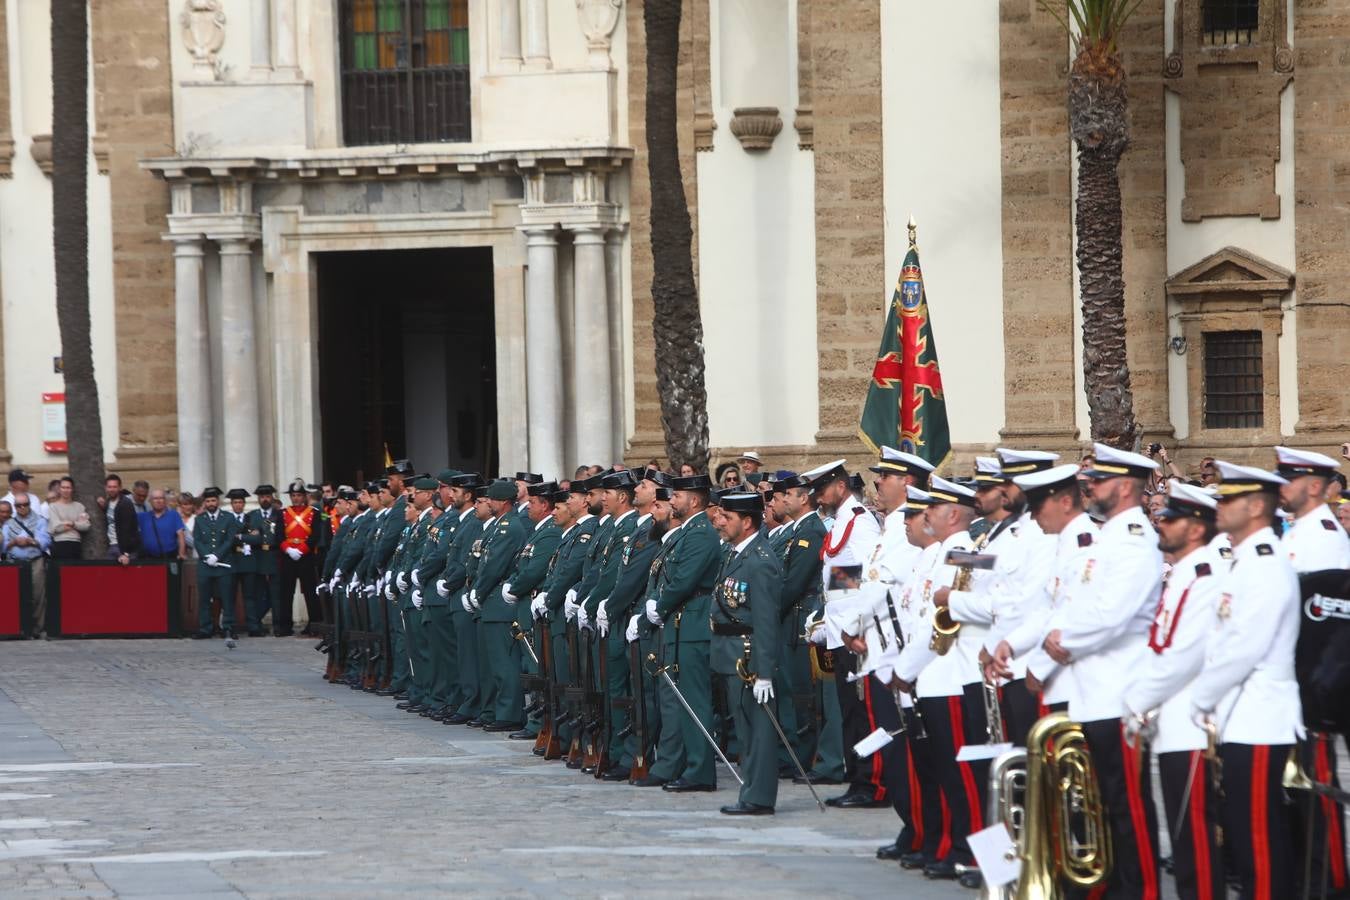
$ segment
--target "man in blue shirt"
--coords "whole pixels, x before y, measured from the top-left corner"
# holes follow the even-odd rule
[[[33,601],[34,623],[30,634],[34,637],[40,637],[44,632],[46,609],[45,586],[45,558],[51,543],[45,518],[34,509],[32,495],[20,492],[13,497],[13,514],[3,520],[0,533],[5,559],[16,562],[27,563],[30,569]]]

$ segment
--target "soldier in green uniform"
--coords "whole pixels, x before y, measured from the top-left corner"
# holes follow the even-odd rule
[[[452,594],[451,605],[456,626],[456,641],[459,660],[457,686],[462,699],[455,715],[445,721],[451,724],[463,724],[470,727],[482,727],[484,723],[479,717],[482,707],[484,660],[480,660],[480,650],[478,612],[468,598],[474,584],[482,557],[483,545],[488,529],[495,520],[487,496],[488,484],[480,483],[474,487],[474,518],[477,523],[477,530],[467,548],[467,555],[464,559],[464,582],[457,594]],[[457,602],[460,609],[454,610]]]
[[[637,784],[647,776],[634,770],[639,757],[650,766],[661,727],[660,710],[656,693],[656,677],[652,675],[648,663],[649,656],[660,655],[660,628],[649,621],[646,615],[647,600],[655,600],[659,578],[671,540],[679,525],[671,505],[670,477],[656,470],[649,470],[643,480],[653,485],[650,507],[651,520],[644,541],[643,553],[649,554],[643,573],[644,578],[624,633],[627,644],[638,643],[636,657],[641,670],[635,674],[639,683],[630,685],[634,703],[633,715],[635,720],[641,714],[646,722],[645,735],[639,735],[635,728],[627,743],[624,758],[630,762],[630,783]],[[635,675],[630,665],[630,679]],[[645,738],[645,746],[638,742]]]
[[[275,488],[268,483],[256,486],[254,493],[258,500],[259,507],[245,514],[239,539],[250,547],[249,566],[245,567],[242,578],[249,637],[263,636],[262,619],[268,611],[272,612],[274,630],[280,620],[280,579],[278,562],[279,546],[283,536],[281,513],[275,502]]]
[[[398,607],[398,594],[394,580],[394,574],[401,569],[404,551],[417,518],[417,510],[410,504],[405,504],[398,540],[383,576],[380,592],[391,624],[391,682],[388,690],[383,692],[391,695],[400,701],[406,700],[410,682],[409,652],[404,619]]]
[[[334,502],[332,515],[338,516],[338,529],[328,543],[319,585],[316,589],[328,594],[336,626],[329,643],[330,668],[326,676],[331,680],[336,681],[346,661],[341,655],[345,644],[343,631],[352,625],[343,615],[341,604],[341,591],[338,586],[340,574],[337,570],[337,564],[344,551],[346,542],[351,533],[359,494],[353,487],[342,485]],[[326,519],[323,527],[329,527]]]
[[[645,613],[650,623],[662,627],[662,660],[704,728],[711,732],[713,715],[711,692],[709,608],[712,588],[721,554],[720,541],[706,513],[711,485],[706,474],[673,478],[672,509],[683,522],[670,540],[658,578],[656,595],[647,600]],[[716,790],[716,777],[713,753],[697,726],[662,681],[658,688],[662,730],[655,766],[640,785],[663,785],[663,789],[676,792]]]
[[[445,559],[441,577],[435,581],[433,592],[447,604],[449,640],[443,651],[446,685],[446,708],[441,720],[447,724],[463,724],[470,719],[458,711],[470,696],[463,679],[465,674],[464,659],[468,653],[475,662],[473,683],[476,691],[476,646],[466,648],[465,644],[476,644],[476,635],[471,633],[466,641],[466,625],[473,626],[472,614],[464,610],[460,601],[467,577],[467,571],[473,545],[481,535],[482,522],[475,514],[476,494],[485,487],[477,473],[460,473],[451,477],[450,503],[445,515],[454,517],[457,523],[453,529],[442,529],[442,536],[449,530],[449,544],[444,548]]]
[[[431,634],[423,612],[424,600],[420,591],[411,581],[412,573],[419,563],[439,513],[432,501],[439,487],[436,479],[420,478],[414,481],[411,503],[417,514],[400,560],[400,567],[394,574],[397,607],[405,632],[405,640],[410,660],[410,683],[407,700],[397,705],[408,712],[428,717],[438,708],[432,697],[434,675],[430,655]]]
[[[500,588],[501,600],[507,604],[513,615],[512,624],[523,631],[530,626],[529,612],[535,593],[540,590],[548,573],[548,567],[561,537],[561,530],[554,521],[553,512],[558,485],[554,482],[538,482],[527,485],[526,515],[532,527],[517,557],[513,572]],[[534,661],[518,642],[514,650],[518,663],[513,684],[510,679],[499,689],[499,711],[496,717],[498,721],[517,707],[517,697],[522,711],[524,706],[520,674],[542,675]],[[540,723],[537,718],[533,721],[526,720],[522,728],[509,734],[510,739],[533,740],[538,736]],[[503,706],[503,697],[510,705]],[[542,650],[535,647],[536,655]]]
[[[236,598],[241,598],[246,626],[251,624],[252,613],[249,606],[250,597],[248,590],[249,581],[258,569],[252,554],[254,549],[245,540],[245,505],[250,493],[241,488],[227,490],[225,495],[229,505],[224,515],[235,518],[236,524],[236,531],[231,551],[224,561],[229,565],[234,578],[233,582],[234,586],[230,596],[230,606],[233,613],[236,609]]]
[[[410,570],[408,578],[417,597],[421,601],[430,684],[428,704],[431,708],[428,717],[441,722],[455,711],[449,706],[454,678],[454,635],[448,599],[435,589],[446,566],[448,549],[460,525],[460,517],[455,509],[457,490],[453,485],[454,479],[462,473],[448,469],[437,474],[437,505],[443,510],[429,528],[419,558]]]
[[[488,486],[488,502],[495,519],[484,531],[481,560],[468,598],[470,606],[479,613],[480,678],[486,674],[479,717],[487,732],[509,732],[519,730],[523,723],[523,699],[519,698],[520,649],[510,627],[516,619],[514,605],[502,598],[501,587],[509,578],[517,556],[527,541],[530,527],[516,505],[517,490],[514,481],[498,480]]]
[[[211,606],[213,599],[221,602],[221,625],[228,637],[235,637],[233,608],[235,577],[228,560],[233,554],[239,523],[235,516],[219,511],[221,489],[212,486],[204,489],[202,494],[203,508],[193,522],[193,541],[200,563],[197,568],[199,629],[193,636],[198,639],[210,638],[213,633]]]
[[[580,673],[580,660],[571,660],[568,630],[577,628],[564,612],[565,599],[580,583],[599,519],[592,512],[588,501],[589,478],[572,479],[564,499],[555,503],[554,518],[562,532],[541,591],[532,603],[533,614],[547,617],[553,650],[554,676],[556,688],[560,693],[566,686],[574,684],[573,675]],[[565,746],[569,745],[579,721],[580,710],[569,708],[567,714],[568,722],[559,729],[560,739]]]
[[[774,702],[773,680],[782,646],[780,613],[783,570],[761,533],[763,502],[760,493],[734,493],[721,496],[721,534],[730,549],[714,583],[710,614],[712,669],[724,682],[740,746],[740,771],[743,782],[737,803],[720,808],[726,815],[770,815],[776,803],[779,768],[777,752],[780,742],[767,712]]]
[[[364,557],[374,522],[374,513],[371,508],[379,487],[371,481],[359,492],[356,504],[358,511],[352,518],[352,528],[344,543],[334,571],[336,577],[335,604],[340,605],[344,626],[351,631],[364,631],[366,615],[359,608],[365,597],[358,570]],[[344,668],[344,682],[354,689],[361,688],[361,672],[360,647],[348,640],[348,658],[339,662]]]

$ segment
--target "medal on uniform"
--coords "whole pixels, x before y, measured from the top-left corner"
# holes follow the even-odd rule
[[[1084,568],[1081,580],[1081,583],[1085,584],[1089,583],[1095,563],[1095,559],[1089,559]]]
[[[1222,595],[1217,608],[1217,614],[1220,619],[1226,619],[1230,617],[1231,613],[1231,607],[1232,595],[1226,593]]]

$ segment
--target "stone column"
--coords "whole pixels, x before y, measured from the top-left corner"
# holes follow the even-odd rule
[[[250,68],[254,78],[266,78],[271,71],[272,63],[271,37],[272,31],[270,0],[250,0]]]
[[[211,484],[214,476],[213,453],[213,427],[209,386],[210,358],[204,286],[204,250],[200,237],[192,236],[174,240],[175,284],[176,391],[177,397],[179,483],[186,490],[197,493]]]
[[[525,333],[526,357],[528,453],[530,470],[541,473],[548,479],[563,476],[564,416],[562,371],[562,342],[557,292],[557,240],[554,225],[522,228],[527,236],[527,267]]]
[[[295,0],[271,0],[273,13],[274,59],[275,77],[290,80],[299,79],[300,75],[297,54],[297,34],[296,5]]]
[[[606,270],[604,229],[599,225],[574,228],[574,273],[575,295],[573,343],[573,366],[575,407],[571,417],[577,427],[577,461],[594,461],[605,465],[614,461],[612,438],[612,408],[613,380],[611,368],[610,323]]]
[[[547,0],[525,0],[525,61],[527,66],[546,69],[551,67],[549,47],[547,12]]]
[[[520,0],[500,0],[500,46],[499,57],[502,62],[519,66],[522,60],[521,47],[521,35]]]
[[[626,422],[626,398],[622,387],[626,382],[624,358],[624,339],[625,329],[623,311],[622,275],[623,255],[623,229],[616,228],[608,231],[606,237],[606,280],[608,303],[610,370],[612,387],[610,420],[611,428],[611,443],[616,460],[625,453],[627,436]]]
[[[252,254],[250,238],[231,237],[220,239],[221,310],[221,331],[217,344],[221,353],[224,447],[223,473],[226,484],[221,486],[225,489],[241,487],[251,490],[260,477],[260,440],[257,410],[258,393],[257,354],[252,289]]]

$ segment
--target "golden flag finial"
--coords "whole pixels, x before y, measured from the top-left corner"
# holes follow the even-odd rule
[[[915,247],[917,240],[916,234],[917,230],[917,225],[912,213],[908,220],[907,229],[908,227],[908,238],[910,247]]]

